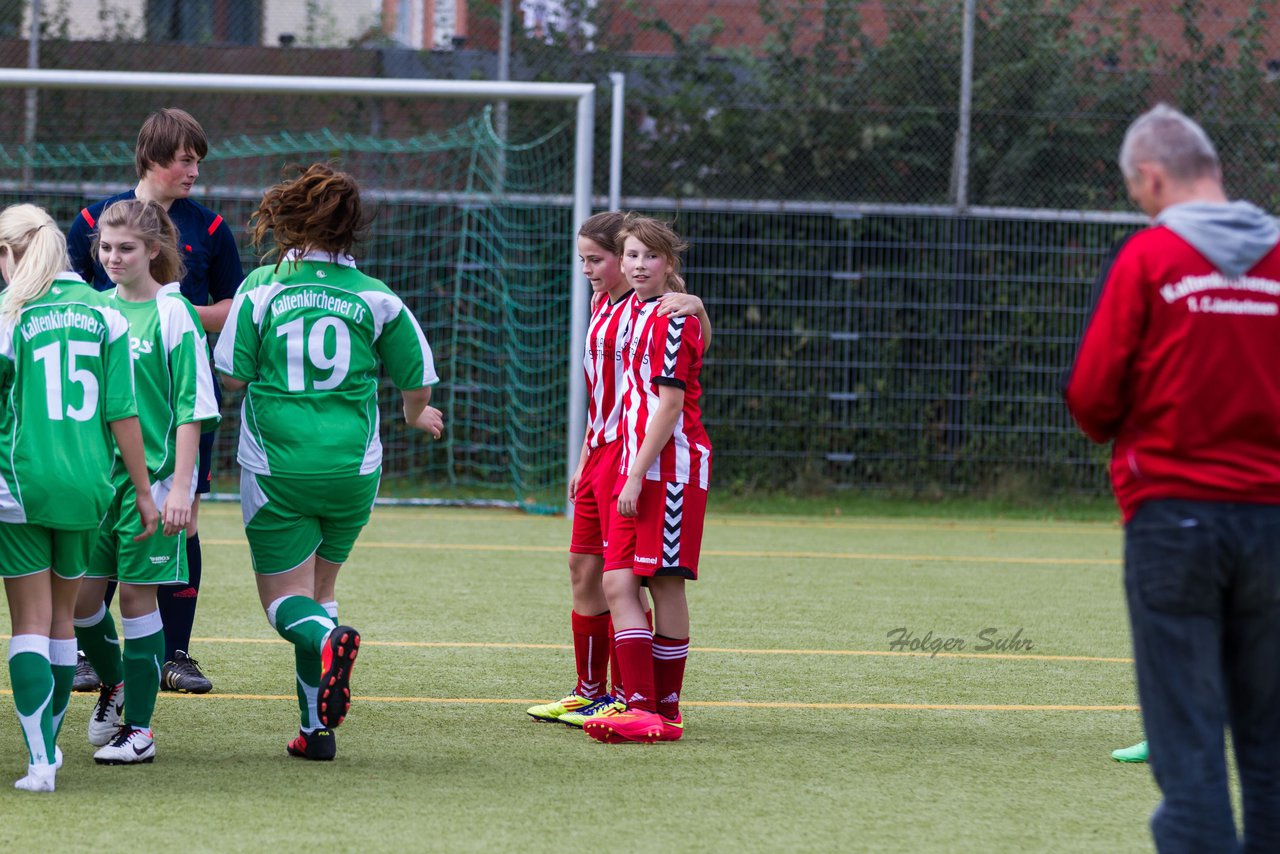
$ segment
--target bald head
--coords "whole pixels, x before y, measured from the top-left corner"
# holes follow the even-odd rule
[[[1205,178],[1220,179],[1220,166],[1214,145],[1202,128],[1183,113],[1166,104],[1159,104],[1136,119],[1127,130],[1119,155],[1119,164],[1125,179],[1132,180],[1137,177],[1139,164],[1150,163],[1159,165],[1171,180],[1182,182],[1190,182]]]

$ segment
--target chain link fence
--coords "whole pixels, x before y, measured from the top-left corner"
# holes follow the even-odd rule
[[[1088,309],[1090,285],[1111,245],[1143,222],[1131,210],[1114,160],[1127,122],[1152,102],[1169,100],[1202,122],[1221,148],[1229,192],[1272,208],[1280,207],[1280,158],[1274,117],[1280,113],[1280,29],[1274,26],[1278,0],[1155,2],[978,0],[974,19],[971,123],[963,138],[960,103],[965,4],[951,0],[848,2],[805,0],[638,0],[623,5],[583,0],[527,0],[514,6],[509,67],[512,80],[598,80],[596,191],[608,186],[608,72],[626,73],[627,101],[623,206],[670,217],[694,245],[688,257],[691,289],[705,297],[716,328],[706,367],[707,421],[717,448],[717,481],[752,488],[992,489],[1012,483],[1030,489],[1105,490],[1099,452],[1074,432],[1056,391]],[[182,6],[186,17],[163,33],[149,22],[174,3],[100,1],[97,30],[72,36],[74,2],[46,2],[40,65],[65,68],[493,79],[499,71],[501,3],[436,0],[467,27],[431,39],[452,49],[416,52],[396,43],[406,25],[384,15],[416,4],[382,2],[355,16],[347,4],[310,1],[287,34],[272,0],[207,0]],[[357,133],[392,141],[444,130],[470,118],[460,107],[223,96],[187,102],[219,148],[295,132]],[[113,143],[127,150],[143,114],[161,103],[141,95],[127,103],[42,95],[36,126],[24,128],[22,93],[2,93],[10,121],[0,128],[0,155],[16,164],[26,157],[25,137],[67,149],[67,168],[55,176],[70,198],[133,182],[126,170],[75,162],[76,145]],[[27,64],[26,18],[0,5],[0,65]],[[514,143],[547,133],[562,117],[512,104],[507,126]],[[967,181],[960,187],[959,150],[967,153]],[[405,190],[393,173],[371,181]]]

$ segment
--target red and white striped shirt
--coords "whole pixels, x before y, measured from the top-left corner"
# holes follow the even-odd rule
[[[632,314],[631,299],[632,291],[614,302],[604,298],[593,312],[588,330],[583,361],[589,398],[588,402],[586,444],[588,448],[600,447],[616,440],[619,435],[619,420],[624,382],[624,351],[630,340]]]
[[[623,396],[623,450],[620,471],[626,475],[644,440],[649,417],[659,406],[658,386],[667,385],[683,389],[685,393],[683,409],[678,416],[671,437],[645,475],[648,480],[695,484],[706,491],[709,487],[712,450],[709,439],[701,421],[700,405],[701,388],[699,380],[704,346],[700,324],[696,317],[657,316],[657,298],[645,302],[632,295],[633,315],[630,341],[625,350],[626,385]]]

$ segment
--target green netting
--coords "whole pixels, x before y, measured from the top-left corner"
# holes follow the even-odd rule
[[[247,222],[264,188],[279,179],[286,165],[330,160],[359,178],[374,211],[374,221],[357,259],[364,270],[388,283],[418,315],[433,349],[441,379],[432,402],[446,412],[447,439],[431,444],[403,425],[398,396],[385,382],[381,396],[385,457],[383,494],[421,499],[441,495],[513,502],[534,510],[556,510],[563,504],[572,212],[573,134],[569,116],[538,137],[518,144],[502,141],[494,131],[491,110],[487,110],[447,129],[400,139],[319,127],[215,139],[202,166],[200,201],[222,214],[236,233],[247,270],[258,263],[245,241]],[[95,143],[0,147],[0,202],[36,201],[67,226],[83,204],[133,185],[133,140]],[[215,476],[232,490],[239,476],[233,462],[239,410],[232,399],[224,408]]]

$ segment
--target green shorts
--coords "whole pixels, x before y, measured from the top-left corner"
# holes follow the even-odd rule
[[[241,480],[242,514],[255,572],[262,574],[276,574],[296,568],[313,555],[338,565],[346,561],[361,531],[369,519],[380,481],[380,469],[370,474],[340,477],[305,478],[258,474],[242,469]]]
[[[135,503],[135,489],[126,472],[114,478],[115,495],[100,526],[86,577],[114,579],[124,584],[188,584],[188,573],[185,530],[169,537],[163,534],[162,525],[148,538],[140,542],[132,541],[142,530]],[[172,483],[172,477],[152,484],[151,493],[158,509],[162,509]]]
[[[83,576],[90,564],[90,555],[99,533],[95,530],[68,531],[32,524],[0,523],[0,578],[16,578],[50,569],[62,578],[73,579]]]

